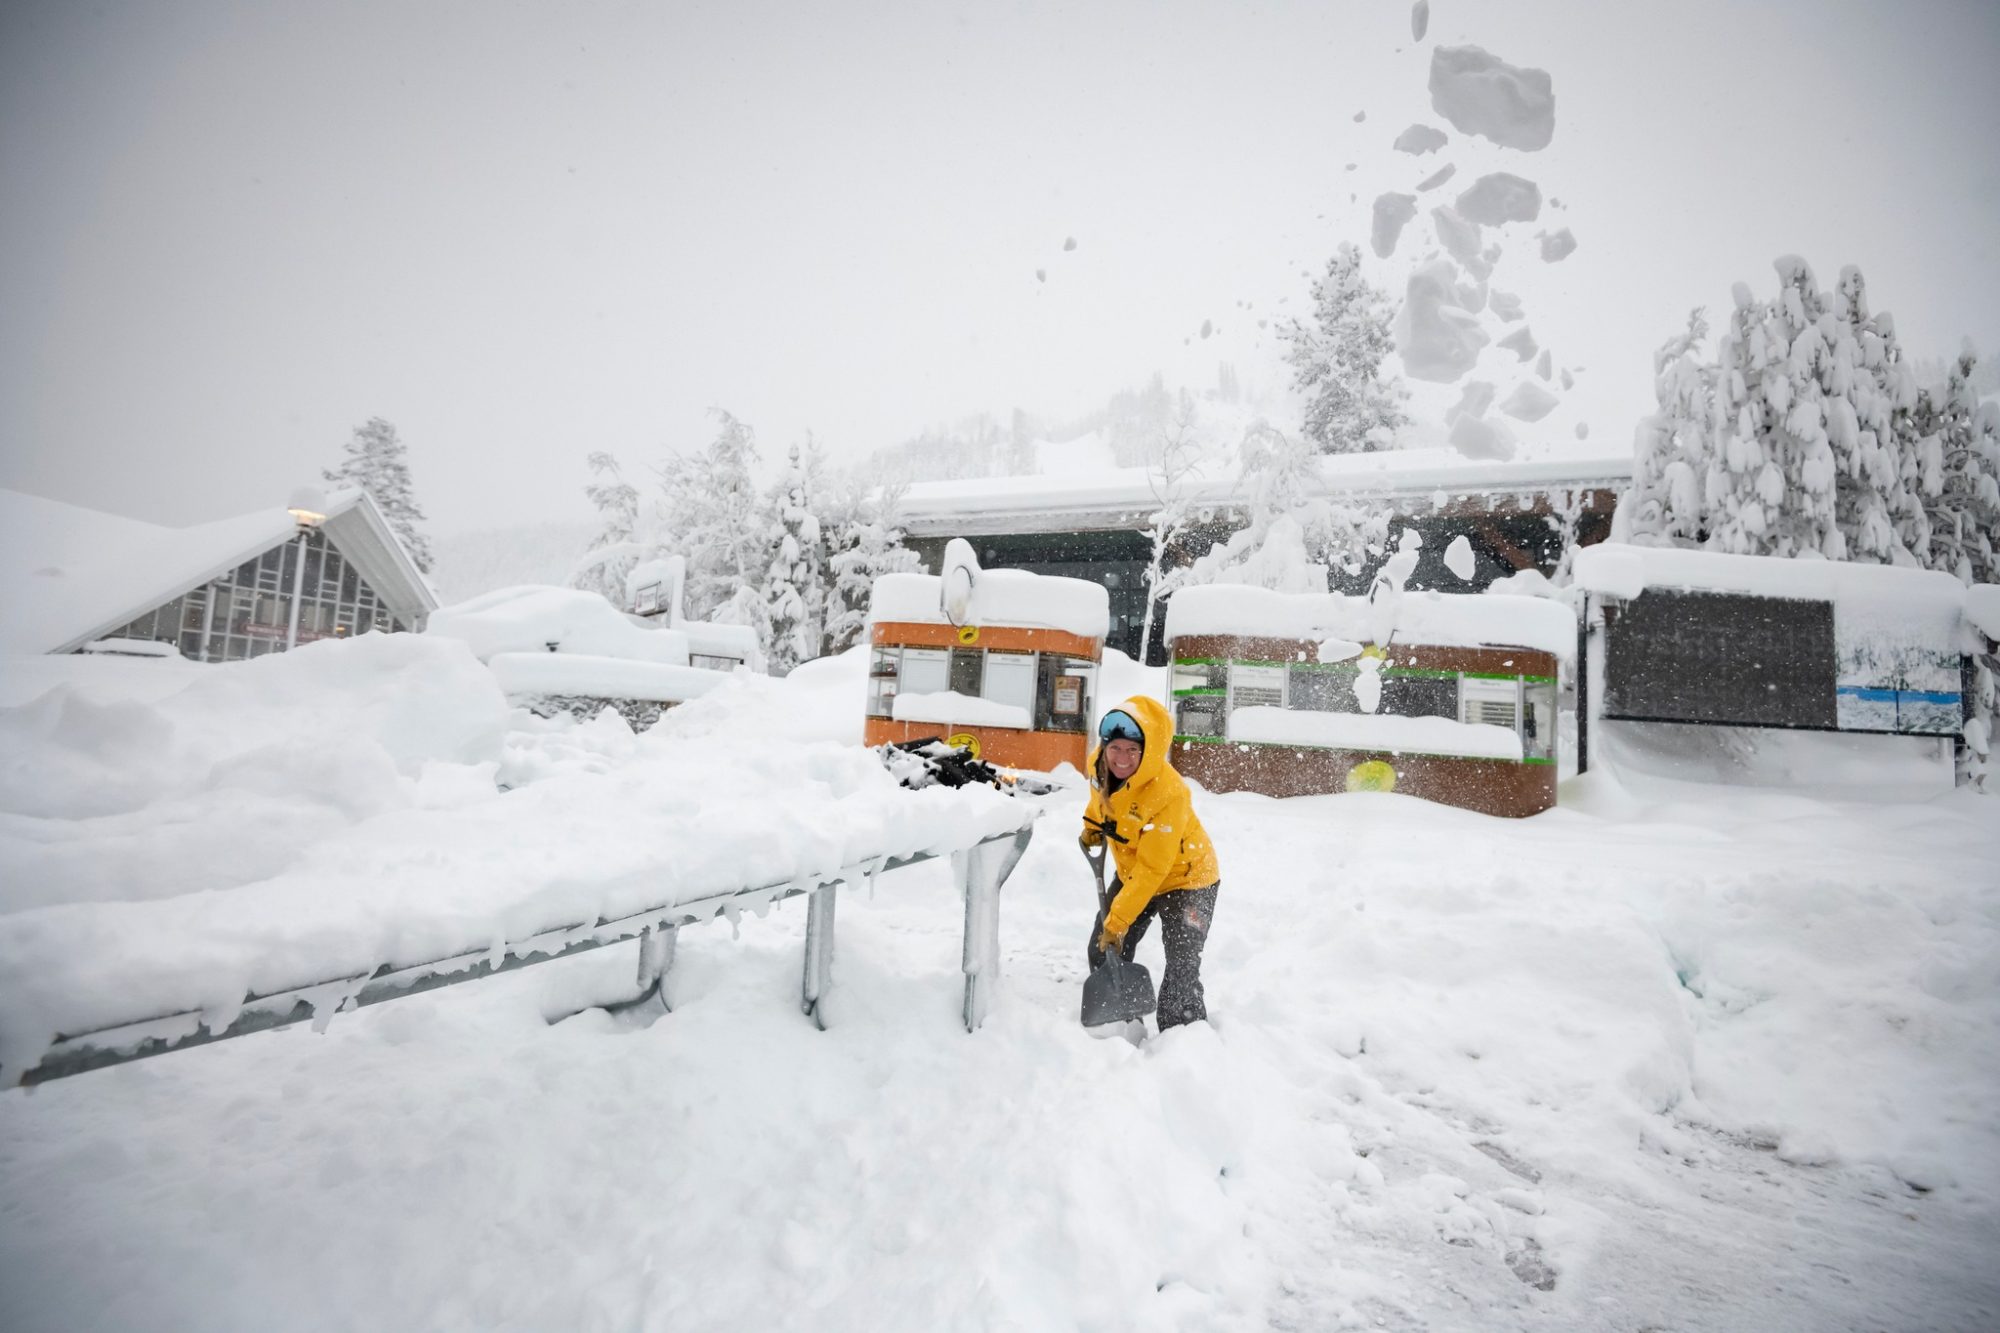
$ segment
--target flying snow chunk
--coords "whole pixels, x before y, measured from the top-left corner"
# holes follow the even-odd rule
[[[1378,196],[1374,202],[1371,246],[1378,257],[1387,258],[1393,254],[1403,229],[1416,216],[1416,203],[1413,195],[1389,192]]]
[[[1046,283],[1046,270],[1038,268],[1035,273],[1038,282]]]
[[[1411,23],[1413,38],[1418,41],[1423,40],[1427,31],[1430,7],[1429,0],[1416,0],[1411,12]]]
[[[1512,66],[1478,46],[1438,47],[1433,54],[1429,82],[1433,108],[1461,132],[1484,137],[1502,146],[1527,151],[1544,149],[1553,137],[1555,103],[1550,76],[1542,70]]]
[[[1074,251],[1077,247],[1077,242],[1073,235],[1065,238],[1062,248],[1065,252]]]
[[[1539,216],[1542,200],[1538,185],[1534,182],[1510,173],[1497,172],[1481,176],[1471,187],[1460,193],[1455,202],[1456,210],[1469,220],[1482,224],[1497,226],[1512,222],[1532,222]]]
[[[1520,361],[1526,361],[1536,354],[1538,346],[1530,328],[1526,326],[1497,341],[1496,346],[1514,352]]]
[[[1546,381],[1550,380],[1552,373],[1552,356],[1550,350],[1545,348],[1541,353],[1536,365],[1536,374],[1541,380]]]
[[[1460,533],[1448,546],[1443,558],[1446,567],[1461,581],[1471,581],[1476,568],[1476,559],[1468,537]]]
[[[1439,383],[1456,382],[1475,365],[1480,351],[1489,340],[1477,317],[1456,306],[1454,290],[1458,270],[1449,260],[1439,259],[1415,271],[1408,280],[1405,301],[1395,320],[1394,339],[1406,371],[1412,378]]]
[[[1539,233],[1541,258],[1546,262],[1558,262],[1574,251],[1577,244],[1569,228],[1564,228],[1554,233]]]
[[[1211,336],[1214,331],[1212,321],[1208,320],[1204,320],[1200,332],[1200,337],[1205,340]]]
[[[1584,423],[1580,422],[1575,426],[1574,431],[1576,438],[1580,440],[1587,439],[1589,435],[1590,429],[1588,423]]]
[[[1441,131],[1428,125],[1412,124],[1396,138],[1393,144],[1394,149],[1414,155],[1423,155],[1437,150],[1448,142],[1448,137]]]
[[[1564,390],[1568,390],[1573,387],[1574,381],[1572,374],[1567,368],[1560,372],[1560,380]]]
[[[1361,110],[1356,112],[1352,118],[1354,122],[1359,123],[1365,122],[1367,115],[1366,110]]]
[[[1443,184],[1455,174],[1457,167],[1453,164],[1447,164],[1438,171],[1426,178],[1416,187],[1419,192],[1427,191]]]
[[[1488,458],[1504,461],[1514,457],[1516,441],[1504,425],[1469,416],[1461,416],[1453,426],[1450,435],[1450,443],[1462,455],[1469,458]]]
[[[1481,229],[1478,224],[1470,222],[1448,206],[1441,205],[1431,210],[1436,236],[1445,250],[1480,281],[1490,276],[1493,265],[1481,256]]]
[[[1524,309],[1522,299],[1516,294],[1495,289],[1490,293],[1490,307],[1503,321],[1510,322],[1518,321],[1524,317]]]
[[[1501,405],[1501,412],[1516,419],[1531,422],[1539,421],[1558,405],[1559,400],[1553,393],[1532,382],[1524,382],[1517,387]]]
[[[1446,425],[1454,424],[1462,416],[1470,416],[1476,419],[1483,417],[1491,404],[1496,392],[1494,385],[1488,381],[1479,380],[1466,383],[1458,401],[1445,412]]]

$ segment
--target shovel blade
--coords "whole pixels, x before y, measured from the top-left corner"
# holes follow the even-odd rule
[[[1115,952],[1107,955],[1104,962],[1087,977],[1083,987],[1081,1022],[1086,1028],[1141,1019],[1155,1012],[1154,988],[1148,970],[1141,964],[1124,962]]]

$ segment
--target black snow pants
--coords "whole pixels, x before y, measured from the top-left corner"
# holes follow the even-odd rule
[[[1156,895],[1134,922],[1123,939],[1120,951],[1124,961],[1132,961],[1139,943],[1155,917],[1161,920],[1166,964],[1157,995],[1156,1019],[1159,1030],[1206,1019],[1204,992],[1200,976],[1201,954],[1212,923],[1220,882],[1201,888],[1176,890]],[[1103,929],[1104,912],[1100,907],[1087,944],[1087,957],[1092,970],[1103,963],[1104,953],[1097,945]],[[1116,897],[1116,880],[1109,897]]]

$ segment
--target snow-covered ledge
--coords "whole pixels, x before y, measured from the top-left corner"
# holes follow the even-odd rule
[[[1011,705],[951,691],[941,691],[917,694],[898,694],[893,701],[891,716],[896,721],[931,724],[1029,729],[1033,723],[1029,710],[1019,705]]]

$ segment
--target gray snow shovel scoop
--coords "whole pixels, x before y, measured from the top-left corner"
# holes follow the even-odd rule
[[[1106,951],[1105,959],[1084,981],[1080,1021],[1086,1027],[1123,1023],[1144,1018],[1154,1012],[1156,1005],[1153,985],[1148,970],[1136,962],[1126,962],[1116,950]],[[1101,844],[1094,848],[1086,844],[1082,850],[1095,875],[1101,911],[1107,913],[1111,897],[1105,882],[1106,846]]]

